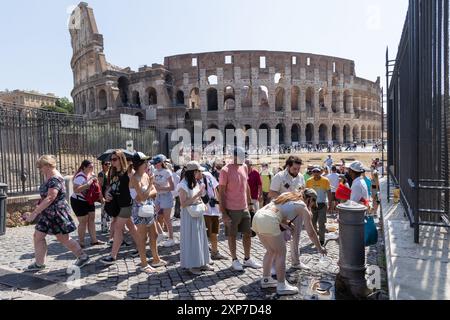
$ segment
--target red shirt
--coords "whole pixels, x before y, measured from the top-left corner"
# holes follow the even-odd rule
[[[259,191],[259,187],[262,186],[262,180],[260,175],[258,171],[253,169],[249,172],[248,182],[251,192],[251,198],[254,200],[258,200],[259,196],[258,191]]]

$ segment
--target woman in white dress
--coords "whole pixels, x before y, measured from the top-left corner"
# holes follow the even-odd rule
[[[181,268],[188,269],[193,275],[201,275],[203,271],[215,271],[209,266],[210,258],[206,227],[203,215],[196,217],[191,216],[188,208],[197,205],[202,205],[206,213],[206,207],[202,202],[201,198],[205,190],[204,186],[200,187],[197,181],[202,178],[202,173],[203,169],[198,162],[193,161],[188,163],[186,167],[184,179],[180,182],[179,191],[181,210],[180,248],[180,256]]]

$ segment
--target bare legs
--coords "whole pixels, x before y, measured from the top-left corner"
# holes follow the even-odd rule
[[[164,213],[163,216],[164,222],[167,227],[169,235],[169,239],[173,240],[174,238],[172,222],[171,217],[172,209],[163,209]]]
[[[79,221],[78,232],[79,242],[82,247],[85,245],[85,237],[86,231],[87,229],[91,238],[91,243],[96,243],[97,241],[96,233],[95,220],[95,212],[90,212],[87,216],[79,217],[77,217],[78,221]]]
[[[244,254],[246,259],[250,259],[251,241],[251,233],[247,234],[243,234],[243,240]],[[230,251],[231,256],[233,261],[237,259],[236,250],[236,236],[228,236],[228,243]]]
[[[37,264],[43,266],[45,262],[47,254],[47,249],[46,236],[48,235],[39,231],[35,231],[34,236],[35,259]],[[78,242],[70,238],[68,234],[66,235],[56,235],[57,240],[69,250],[78,258],[84,254],[84,253]]]
[[[118,217],[115,223],[114,232],[113,245],[111,255],[114,259],[117,259],[117,256],[123,241],[123,230],[126,225],[135,243],[138,244],[140,238],[135,226],[131,220],[131,218],[126,219]]]
[[[263,277],[267,278],[271,278],[271,268],[274,261],[275,261],[275,265],[278,283],[285,283],[286,259],[286,243],[284,240],[282,235],[277,236],[261,235],[260,233],[259,238],[261,242],[267,251],[264,258],[263,263]]]

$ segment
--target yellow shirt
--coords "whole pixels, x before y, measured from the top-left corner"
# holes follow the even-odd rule
[[[267,171],[263,171],[260,173],[262,182],[262,192],[268,193],[270,190],[271,179],[271,175],[269,171],[265,170]]]
[[[328,201],[327,192],[331,190],[331,186],[330,182],[328,178],[322,176],[319,180],[315,180],[314,177],[310,178],[306,183],[306,188],[314,189],[317,193],[318,194],[317,203],[328,203]]]

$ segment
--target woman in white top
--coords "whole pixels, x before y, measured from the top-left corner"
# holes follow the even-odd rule
[[[173,229],[171,217],[172,209],[174,206],[174,199],[172,193],[175,189],[175,187],[172,176],[172,172],[168,170],[164,162],[168,159],[162,155],[159,155],[153,158],[152,163],[155,169],[154,172],[154,184],[157,191],[156,206],[157,210],[163,210],[163,220],[168,229],[169,235],[169,240],[163,243],[163,247],[171,247],[175,245]]]
[[[95,222],[95,206],[88,204],[85,197],[91,186],[97,179],[93,173],[94,169],[93,163],[88,160],[84,160],[81,164],[74,177],[73,184],[73,188],[74,192],[71,196],[70,200],[71,206],[79,222],[78,233],[78,240],[81,247],[85,249],[85,234],[87,229],[91,238],[91,246],[104,245],[104,242],[97,240]]]
[[[201,186],[205,186],[205,194],[201,196],[203,201],[207,207],[204,217],[207,230],[207,234],[211,244],[211,260],[226,260],[227,258],[220,253],[218,247],[218,237],[220,229],[220,222],[221,214],[219,210],[218,192],[217,190],[219,183],[210,172],[205,171],[202,173],[202,177],[198,182]]]
[[[206,210],[206,206],[204,206],[201,198],[205,191],[205,187],[199,185],[197,181],[203,177],[201,173],[204,169],[196,161],[187,163],[184,178],[180,183],[179,194],[180,198],[181,210],[180,243],[180,262],[181,268],[189,269],[192,274],[197,275],[201,275],[203,271],[215,271],[209,266],[210,258],[206,228],[203,216],[193,218],[189,212],[188,207],[199,204],[203,206],[204,213]]]
[[[278,295],[289,295],[298,293],[298,289],[288,284],[285,279],[286,257],[286,243],[282,229],[291,232],[294,230],[294,223],[305,228],[311,240],[315,245],[321,254],[327,254],[326,249],[321,246],[316,232],[311,220],[311,208],[316,204],[317,194],[313,189],[307,189],[301,192],[284,193],[265,207],[261,209],[255,214],[252,225],[252,229],[258,234],[261,242],[267,251],[264,258],[263,265],[263,277],[261,284],[261,288],[277,288]],[[271,274],[271,267],[275,260],[277,281],[272,279]]]

